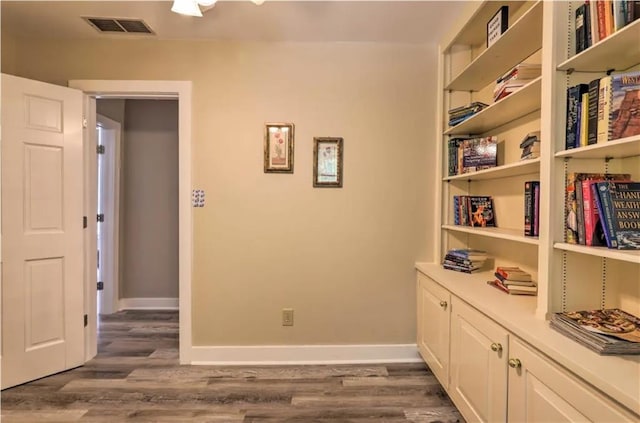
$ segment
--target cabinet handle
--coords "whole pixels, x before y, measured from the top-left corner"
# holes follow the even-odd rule
[[[502,345],[499,343],[492,343],[491,345],[491,349],[492,351],[500,353],[502,350]]]
[[[520,360],[516,358],[511,358],[513,359],[509,359],[508,363],[511,368],[517,369],[521,367],[521,362]]]
[[[439,305],[443,308],[446,308],[448,304],[446,301],[440,301]]]

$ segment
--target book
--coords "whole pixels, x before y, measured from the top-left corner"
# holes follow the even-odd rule
[[[597,134],[597,143],[603,143],[608,141],[609,131],[609,126],[611,103],[611,76],[606,76],[601,79],[599,84],[598,101]]]
[[[614,228],[612,204],[608,182],[597,182],[593,184],[594,190],[594,195],[597,195],[596,202],[598,209],[599,216],[605,236],[607,247],[612,248],[618,248],[618,245]]]
[[[609,113],[609,128],[608,139],[613,140],[632,136],[640,134],[640,93],[640,71],[636,71],[611,76],[611,105]]]
[[[565,149],[570,149],[575,148],[580,145],[576,140],[578,129],[578,122],[579,118],[578,107],[583,93],[588,92],[588,84],[578,84],[567,89],[566,112],[566,128]]]
[[[486,169],[497,166],[497,136],[490,136],[488,137],[468,139],[462,141],[463,157],[463,168],[461,173],[468,173]]]
[[[459,257],[464,259],[475,260],[485,260],[488,258],[488,254],[486,251],[477,249],[451,249],[447,251],[447,255],[448,254]]]
[[[488,196],[467,196],[467,204],[470,226],[475,227],[496,227],[496,222],[493,205],[492,197]]]
[[[535,195],[535,188],[537,184],[539,187],[539,181],[526,181],[524,184],[524,236],[535,236],[535,216],[536,212]]]
[[[630,181],[630,174],[601,174],[593,177],[589,177],[582,181],[583,206],[585,239],[585,245],[594,246],[607,246],[606,239],[600,219],[596,197],[593,192],[592,184],[606,180],[625,181]]]
[[[508,294],[515,295],[537,295],[537,287],[533,286],[504,285],[499,279],[492,280],[488,281],[487,280],[487,284],[496,288]]]
[[[589,105],[589,101],[588,84],[586,91],[582,94],[579,108],[580,112],[578,127],[578,135],[576,141],[579,147],[588,146],[588,123]]]
[[[539,219],[540,213],[540,183],[534,185],[534,236],[539,236],[540,218]]]
[[[575,15],[575,53],[577,54],[583,51],[587,48],[587,39],[586,16],[586,10],[588,6],[587,4],[583,4],[576,8]]]
[[[529,273],[516,266],[497,266],[495,272],[502,276],[504,278],[509,280],[518,281],[531,281],[533,276]]]
[[[581,211],[584,217],[584,200],[582,205],[578,206],[579,198],[584,196],[582,181],[587,180],[629,180],[630,174],[610,173],[592,173],[570,172],[567,176],[566,181],[565,204],[565,242],[573,244],[580,244],[579,224],[584,220],[578,217]],[[580,197],[578,197],[578,191],[580,191]],[[586,231],[585,233],[585,244],[586,242]]]
[[[603,196],[610,198],[611,203],[612,225],[613,230],[611,234],[615,239],[618,249],[631,249],[636,250],[640,249],[640,182],[628,182],[609,181],[598,183],[601,195],[604,191],[600,188],[601,184],[608,187],[608,193]]]
[[[626,10],[627,2],[623,0],[613,0],[612,3],[613,30],[614,32],[623,28],[626,24]]]
[[[592,29],[591,28],[592,24],[591,17],[590,1],[588,0],[584,3],[585,8],[584,13],[584,19],[585,31],[584,29],[586,39],[585,42],[586,46],[585,49],[593,45]]]
[[[596,6],[597,21],[598,35],[598,40],[602,40],[608,36],[607,29],[607,24],[605,15],[606,15],[605,11],[606,7],[605,4],[605,0],[595,0]]]
[[[550,327],[584,346],[601,355],[613,355],[640,354],[640,319],[634,315],[617,308],[612,309],[592,310],[584,310],[555,313],[551,315]]]
[[[591,39],[591,45],[595,44],[600,41],[598,29],[598,20],[597,5],[596,0],[589,0],[589,16]]]
[[[589,86],[588,91],[588,112],[587,135],[587,145],[597,144],[597,133],[598,111],[598,95],[599,91],[600,77],[591,81],[588,85]]]
[[[510,286],[508,285],[529,286],[537,286],[537,285],[533,280],[527,281],[511,280],[506,278],[499,273],[495,271],[494,276],[498,279],[505,285]]]

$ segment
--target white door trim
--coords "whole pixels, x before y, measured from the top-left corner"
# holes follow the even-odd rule
[[[192,354],[191,293],[192,271],[192,250],[193,242],[191,196],[192,182],[191,158],[192,86],[191,81],[154,81],[132,80],[70,80],[69,86],[83,91],[88,95],[98,98],[177,98],[179,105],[178,129],[179,139],[179,154],[178,163],[179,185],[179,297],[179,355],[181,364],[190,364]],[[92,288],[94,298],[96,287],[95,282]],[[95,308],[87,312],[96,312]]]

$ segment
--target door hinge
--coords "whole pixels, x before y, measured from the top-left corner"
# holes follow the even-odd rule
[[[99,291],[104,289],[104,282],[100,281],[98,282],[97,283],[97,290]]]
[[[104,222],[104,215],[105,214],[101,213],[97,215],[97,222],[101,223]]]
[[[85,128],[87,128],[88,124],[88,122],[86,118],[87,117],[83,117],[82,123],[82,127]]]
[[[105,146],[103,145],[97,145],[97,154],[105,154]]]
[[[87,327],[88,325],[88,315],[86,314],[84,314],[84,327]]]
[[[87,228],[88,226],[88,221],[87,216],[83,216],[83,229]]]

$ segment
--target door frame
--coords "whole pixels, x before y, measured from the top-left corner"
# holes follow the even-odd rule
[[[102,291],[102,300],[99,309],[107,315],[118,311],[119,286],[120,280],[119,276],[120,218],[121,203],[120,198],[121,176],[121,123],[96,113],[97,126],[114,133],[113,144],[107,147],[103,156],[103,163],[106,168],[106,180],[102,180],[102,188],[109,187],[111,189],[103,191],[103,199],[107,200],[102,204],[103,209],[101,211],[105,216],[104,222],[101,224],[103,232],[103,242],[100,257],[103,267],[101,271],[103,278],[106,282]]]
[[[96,157],[95,152],[95,98],[142,99],[163,99],[172,98],[178,100],[178,167],[179,187],[178,191],[179,235],[179,251],[178,255],[179,269],[179,364],[190,364],[192,359],[192,325],[191,316],[192,300],[191,295],[193,252],[192,210],[191,206],[192,168],[191,155],[192,133],[192,81],[110,80],[69,80],[69,87],[79,89],[85,93],[87,114],[85,118],[89,129],[85,145],[91,154],[85,157],[93,157],[85,168],[87,172],[84,179],[92,187],[85,200],[85,208],[89,211],[91,206],[86,202],[95,199],[95,166]],[[85,307],[90,322],[85,331],[86,359],[88,360],[95,356],[97,349],[97,322],[95,318],[97,310],[96,297],[97,290],[95,266],[93,272],[87,272]],[[96,230],[89,230],[87,245],[96,245]],[[85,254],[86,259],[95,261],[95,254]]]

